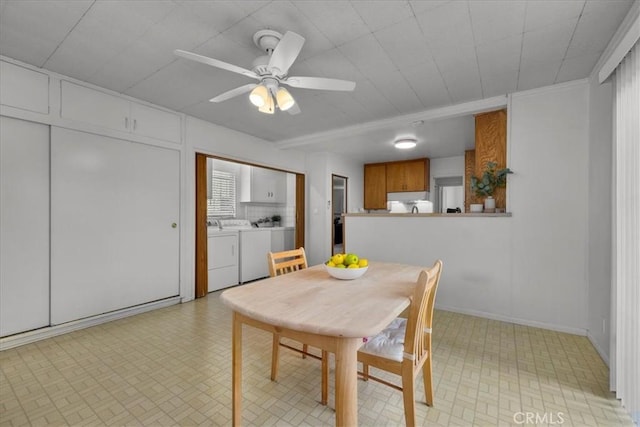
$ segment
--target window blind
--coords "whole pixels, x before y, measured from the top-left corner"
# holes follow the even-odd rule
[[[612,372],[614,378],[616,394],[636,424],[640,423],[640,310],[640,225],[640,42],[637,42],[615,71],[616,94],[615,101],[615,179],[616,187],[614,212],[615,224],[614,269],[614,285],[612,298],[614,303],[612,311],[615,324],[613,335],[615,357]]]
[[[222,216],[227,217],[236,215],[236,179],[235,174],[228,172],[214,170],[212,172],[211,193],[211,197],[207,202],[207,216]]]

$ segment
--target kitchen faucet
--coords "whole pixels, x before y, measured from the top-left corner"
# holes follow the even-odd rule
[[[419,213],[418,207],[415,204],[412,208],[411,213]]]

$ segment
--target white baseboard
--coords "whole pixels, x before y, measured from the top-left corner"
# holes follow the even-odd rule
[[[135,315],[176,304],[180,303],[180,297],[174,297],[145,304],[78,320],[69,322],[59,325],[47,327],[6,337],[0,339],[0,351],[64,334],[77,330],[86,328],[118,319]]]
[[[601,347],[597,342],[595,338],[588,332],[587,333],[587,337],[607,366],[608,367],[610,367],[609,362],[609,356]]]
[[[545,329],[582,336],[587,336],[587,329],[576,328],[529,320],[506,316],[480,311],[447,306],[441,306],[436,303],[436,309],[470,315],[478,317],[507,322],[521,325]]]

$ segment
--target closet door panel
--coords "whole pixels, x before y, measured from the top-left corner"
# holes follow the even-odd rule
[[[49,325],[49,126],[6,117],[0,117],[0,336],[5,336]]]
[[[51,305],[52,325],[174,296],[179,294],[179,228],[171,225],[179,223],[179,151],[53,127],[51,154],[51,203],[52,215]]]

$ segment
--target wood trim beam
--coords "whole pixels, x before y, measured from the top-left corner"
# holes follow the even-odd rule
[[[207,173],[207,156],[196,152],[195,183],[196,200],[195,217],[195,257],[196,261],[195,270],[195,298],[205,297],[208,291],[208,268],[207,261],[208,257],[207,250],[207,193],[207,184],[206,179]]]

